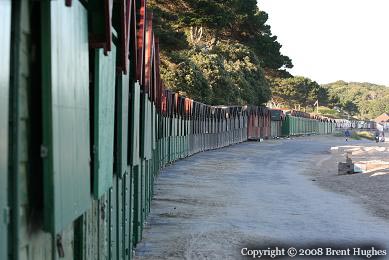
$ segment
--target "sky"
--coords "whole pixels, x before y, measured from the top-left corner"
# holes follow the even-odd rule
[[[258,0],[259,8],[269,14],[268,24],[271,26],[273,34],[278,36],[279,42],[283,45],[281,52],[292,59],[294,66],[290,71],[293,75],[299,75],[308,77],[322,84],[339,80],[376,83],[389,86],[389,0]]]

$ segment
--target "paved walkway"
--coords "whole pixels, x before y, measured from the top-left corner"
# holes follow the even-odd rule
[[[287,248],[293,246],[297,248],[316,247],[353,247],[362,245],[389,248],[389,220],[375,217],[353,198],[321,189],[305,173],[316,166],[315,162],[321,156],[326,157],[330,147],[345,142],[340,138],[318,137],[305,137],[288,140],[269,141],[262,143],[248,142],[222,149],[201,153],[180,161],[162,171],[156,183],[152,210],[144,234],[142,242],[137,246],[136,259],[240,259],[240,251],[242,247],[265,248],[276,246]]]

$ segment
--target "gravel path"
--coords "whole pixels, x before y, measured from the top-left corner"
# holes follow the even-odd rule
[[[241,259],[240,253],[241,247],[262,248],[277,246],[302,248],[311,247],[350,247],[362,245],[389,248],[389,220],[369,210],[354,197],[330,191],[329,187],[320,183],[325,178],[320,176],[320,169],[325,169],[331,161],[330,147],[344,144],[343,138],[321,137],[304,137],[290,140],[267,141],[262,143],[248,142],[222,149],[202,153],[178,162],[162,171],[156,183],[154,199],[151,206],[152,210],[145,228],[143,239],[136,249],[136,259]],[[356,144],[364,145],[365,141],[355,141]]]

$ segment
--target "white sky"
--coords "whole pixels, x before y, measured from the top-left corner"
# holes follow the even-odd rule
[[[389,86],[389,0],[258,0],[260,9],[266,11],[269,15],[268,23],[272,29],[272,33],[278,36],[278,40],[283,45],[281,52],[291,58],[295,67],[290,72],[294,75],[300,75],[308,77],[320,83],[327,83],[339,80],[378,83]]]

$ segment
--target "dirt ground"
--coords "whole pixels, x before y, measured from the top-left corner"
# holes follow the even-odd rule
[[[143,239],[136,248],[135,259],[139,260],[164,259],[242,259],[240,252],[242,247],[263,248],[275,246],[294,247],[298,248],[334,246],[348,247],[358,245],[374,246],[389,249],[389,226],[388,209],[389,175],[375,173],[337,176],[337,161],[343,158],[341,154],[331,152],[331,148],[347,145],[362,147],[371,147],[376,145],[371,141],[354,141],[347,143],[343,138],[314,136],[261,142],[248,142],[217,150],[197,154],[163,169],[155,184],[155,193],[151,207],[151,212],[144,230]],[[353,159],[357,160],[357,156],[364,156],[368,159],[375,158],[372,152],[366,151],[366,155],[354,153]]]
[[[374,215],[389,219],[389,142],[383,143],[376,143],[372,141],[355,141],[351,140],[350,142],[344,142],[344,145],[334,146],[328,151],[328,155],[324,157],[321,155],[316,158],[316,170],[306,172],[312,175],[317,184],[326,189],[344,194],[349,195],[369,209]],[[373,168],[363,173],[347,175],[337,175],[337,166],[338,162],[346,162],[346,153],[352,159],[353,163],[365,162],[369,165],[373,165]],[[374,163],[376,166],[374,169]]]

